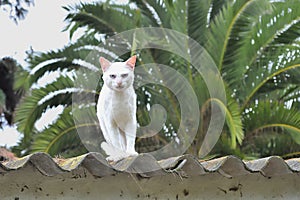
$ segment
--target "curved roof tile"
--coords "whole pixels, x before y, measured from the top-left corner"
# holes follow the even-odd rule
[[[97,177],[102,177],[114,175],[118,173],[136,173],[144,177],[149,177],[166,174],[167,173],[179,173],[184,176],[189,176],[200,175],[217,172],[228,178],[253,173],[260,173],[264,176],[270,177],[283,174],[298,173],[300,170],[300,158],[295,158],[287,160],[283,160],[282,158],[275,156],[249,161],[245,161],[233,156],[227,156],[207,161],[201,161],[190,155],[185,155],[177,157],[173,157],[163,160],[157,161],[151,154],[141,154],[135,157],[128,157],[116,163],[108,163],[100,153],[95,153],[91,152],[77,157],[66,159],[59,159],[51,158],[48,154],[42,153],[36,153],[14,160],[0,163],[0,173],[8,173],[11,171],[20,169],[27,165],[30,165],[38,170],[45,176],[54,176],[62,173],[71,172],[82,166],[93,175]]]

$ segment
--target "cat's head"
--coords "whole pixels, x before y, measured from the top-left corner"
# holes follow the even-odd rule
[[[115,62],[111,63],[111,62],[102,57],[99,59],[101,67],[103,71],[103,76],[104,84],[108,86],[111,89],[115,91],[123,91],[133,84],[134,78],[134,69],[136,61],[136,57],[135,55],[131,57],[126,61],[124,62]]]

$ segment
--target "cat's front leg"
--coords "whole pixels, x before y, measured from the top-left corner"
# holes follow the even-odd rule
[[[127,153],[130,155],[138,155],[138,154],[135,149],[135,137],[131,137],[131,136],[127,138]]]
[[[136,132],[136,128],[132,128],[130,132],[126,132],[126,151],[129,155],[133,156],[134,155],[138,155],[138,154],[135,149]]]
[[[122,148],[124,152],[128,154],[128,156],[135,155],[139,154],[135,151],[136,127],[136,123],[134,119],[127,120],[131,117],[125,117],[128,119],[121,121],[120,119],[118,125],[120,133],[120,137],[119,141],[124,144],[125,148],[124,149]],[[123,148],[123,145],[122,146]]]

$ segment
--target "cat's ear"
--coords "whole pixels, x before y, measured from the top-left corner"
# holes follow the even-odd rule
[[[133,71],[136,63],[136,55],[135,55],[131,57],[126,61],[126,64],[132,69]]]
[[[100,57],[100,59],[99,59],[101,67],[104,73],[110,66],[112,64],[106,59],[104,57]]]

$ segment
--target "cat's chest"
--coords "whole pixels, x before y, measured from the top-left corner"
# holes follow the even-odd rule
[[[121,110],[126,110],[132,107],[133,102],[133,98],[130,96],[126,96],[122,98],[118,97],[112,97],[110,103],[111,101],[111,105],[110,105],[112,109],[116,111]]]
[[[118,121],[122,121],[125,119],[132,118],[133,115],[135,115],[135,105],[134,107],[135,102],[134,102],[132,97],[130,96],[129,96],[125,99],[120,98],[116,98],[112,99],[111,104],[111,106],[109,110],[111,110],[109,115],[112,115],[115,120]]]
[[[105,111],[108,115],[113,114],[116,116],[132,115],[135,111],[136,107],[136,96],[133,90],[132,91],[128,91],[125,93],[113,93],[109,91],[102,96],[103,100],[104,100],[103,105],[102,105]]]

